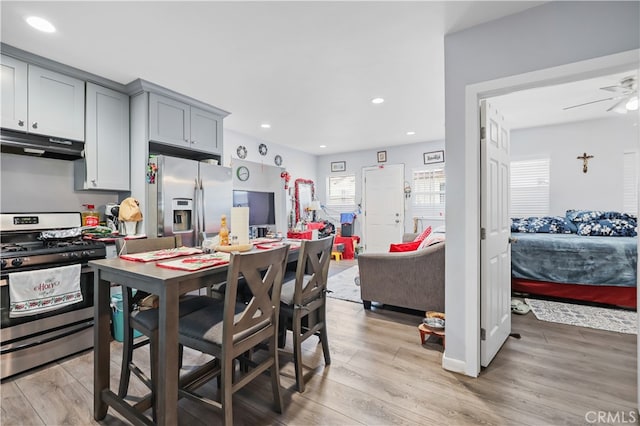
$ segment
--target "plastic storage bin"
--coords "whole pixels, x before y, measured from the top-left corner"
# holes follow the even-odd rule
[[[113,337],[119,342],[123,342],[124,338],[124,333],[123,328],[124,328],[122,300],[122,294],[113,294],[111,298],[112,312],[113,333]],[[142,333],[134,329],[134,339],[138,337],[142,336]]]

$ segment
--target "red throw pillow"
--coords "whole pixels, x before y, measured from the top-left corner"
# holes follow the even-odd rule
[[[414,240],[414,242],[421,242],[431,234],[432,228],[433,227],[429,226],[423,230]]]
[[[416,241],[412,242],[397,244],[390,244],[390,247],[389,252],[404,252],[413,251],[417,250],[417,249],[421,242],[419,241]]]

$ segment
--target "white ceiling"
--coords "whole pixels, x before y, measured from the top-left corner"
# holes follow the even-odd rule
[[[257,138],[317,155],[444,139],[444,35],[536,6],[544,2],[315,2],[150,2],[79,2],[21,2],[1,1],[1,40],[7,44],[125,84],[137,78],[145,79],[231,112],[225,121],[225,127]],[[529,124],[517,124],[513,127],[544,124],[542,112],[516,112],[539,104],[547,105],[541,99],[524,101],[516,98],[507,107]],[[599,97],[598,87],[617,83],[617,76],[614,82],[592,82],[584,89],[575,88],[575,98],[563,98],[562,106]],[[24,20],[29,14],[48,18],[58,30],[53,34],[44,34],[31,29]],[[576,108],[571,115],[571,120],[582,119],[576,114],[585,113],[592,108]],[[369,100],[379,96],[387,101],[374,106]],[[272,124],[270,130],[259,127],[264,121]],[[557,87],[551,91],[554,97],[561,98]],[[415,135],[407,136],[406,131],[416,131]],[[541,122],[530,124],[533,117]]]
[[[512,129],[533,127],[563,123],[615,117],[628,119],[631,123],[638,123],[638,111],[628,112],[623,108],[624,115],[615,111],[607,112],[609,108],[613,106],[622,98],[621,94],[603,90],[602,87],[606,87],[619,85],[623,78],[634,76],[638,82],[638,69],[633,69],[624,72],[600,77],[576,81],[559,85],[555,85],[520,91],[505,95],[492,98],[492,102],[497,109],[502,112]],[[564,108],[579,105],[588,104],[565,110]]]

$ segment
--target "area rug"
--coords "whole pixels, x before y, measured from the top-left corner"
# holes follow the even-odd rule
[[[637,334],[637,312],[589,306],[534,299],[525,299],[538,320],[572,325],[629,334]]]
[[[327,292],[327,297],[349,301],[358,303],[362,302],[360,291],[360,287],[355,283],[355,279],[359,274],[358,266],[356,265],[345,270],[337,274],[328,277],[327,284],[328,294]]]

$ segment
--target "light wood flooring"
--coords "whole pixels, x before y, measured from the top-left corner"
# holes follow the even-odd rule
[[[575,327],[538,321],[531,312],[524,316],[513,315],[512,330],[522,335],[521,339],[509,338],[489,368],[485,369],[477,379],[444,371],[441,366],[442,348],[437,339],[421,345],[416,325],[421,321],[421,314],[375,308],[366,312],[360,304],[333,299],[328,299],[329,336],[332,364],[325,368],[320,346],[314,337],[305,342],[304,364],[308,366],[306,393],[295,392],[294,368],[289,358],[281,356],[281,378],[285,412],[279,415],[273,412],[270,385],[267,377],[262,377],[234,395],[234,418],[237,425],[466,425],[485,424],[508,425],[566,425],[586,424],[585,415],[589,411],[628,412],[636,409],[636,336]],[[89,351],[5,380],[0,386],[2,396],[0,425],[96,425],[92,413],[93,354]],[[220,424],[219,412],[197,406],[192,401],[180,400],[180,425]],[[121,344],[114,341],[112,345],[112,389],[117,389]],[[99,424],[114,425],[122,423],[117,413],[109,409],[109,415]],[[339,262],[332,261],[331,273],[336,273],[356,263],[344,260]],[[202,356],[186,350],[185,368],[195,364]],[[148,363],[148,351],[141,349],[134,355],[140,364]],[[132,377],[132,393],[144,394],[144,386]],[[215,397],[215,381],[201,388],[205,395]]]

